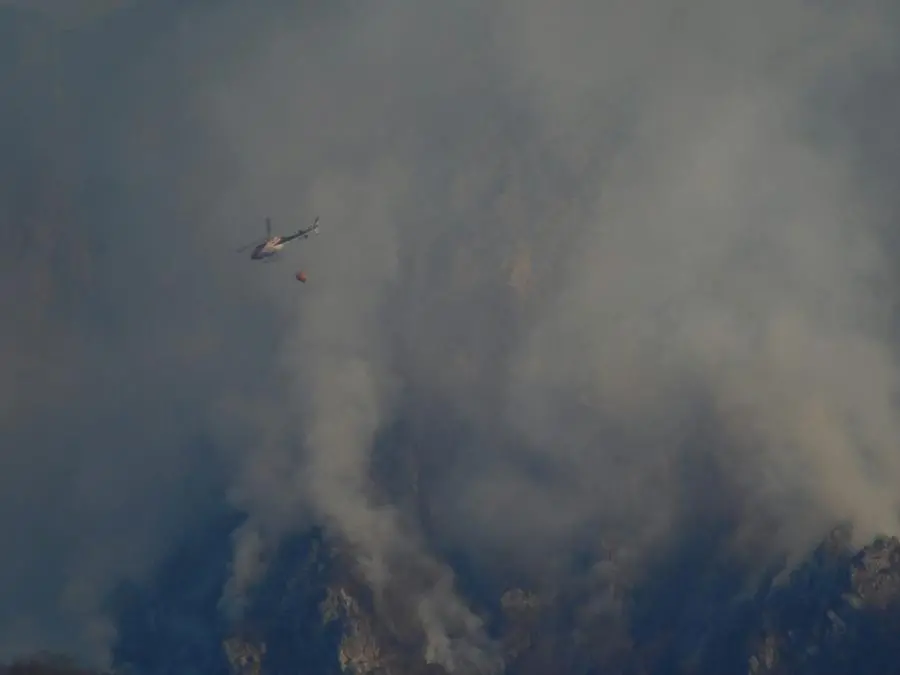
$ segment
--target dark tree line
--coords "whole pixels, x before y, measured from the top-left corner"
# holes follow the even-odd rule
[[[39,655],[31,657],[23,658],[4,664],[0,664],[0,675],[108,675],[101,672],[87,669],[79,666],[69,659],[65,657],[54,655]]]

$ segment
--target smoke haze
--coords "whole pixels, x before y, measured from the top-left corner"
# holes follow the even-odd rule
[[[897,365],[891,188],[899,157],[892,137],[871,130],[895,117],[898,103],[877,88],[879,75],[896,71],[896,9],[873,0],[846,10],[796,1],[556,3],[466,0],[448,5],[317,3],[128,3],[58,25],[36,13],[0,5],[4,86],[18,92],[3,105],[2,275],[4,361],[0,367],[4,445],[0,523],[16,547],[0,566],[2,652],[58,647],[101,658],[115,628],[104,621],[102,597],[120,580],[143,577],[177,537],[229,502],[250,516],[234,538],[234,570],[221,605],[234,619],[280,538],[313,522],[325,525],[354,551],[377,597],[416,618],[427,638],[427,658],[458,672],[493,671],[500,665],[478,617],[457,592],[433,538],[532,572],[545,570],[580,547],[608,537],[647,562],[701,521],[728,520],[734,546],[762,557],[799,553],[839,519],[852,520],[860,536],[897,531]],[[378,440],[402,419],[416,421],[412,452],[431,515],[428,530],[378,481]],[[232,250],[260,234],[264,214],[285,234],[321,218],[321,236],[289,245],[276,265],[252,263]],[[299,267],[310,276],[305,286],[292,280]]]

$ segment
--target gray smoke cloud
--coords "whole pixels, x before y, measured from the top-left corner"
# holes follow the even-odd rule
[[[85,639],[72,631],[102,617],[100,598],[115,581],[144,573],[175,537],[204,515],[188,485],[203,481],[251,516],[235,537],[233,574],[222,607],[236,617],[280,538],[311,523],[325,524],[352,548],[376,597],[421,624],[428,658],[458,673],[500,666],[479,618],[462,597],[432,540],[499,555],[510,568],[544,569],[586,541],[609,538],[651,561],[708,511],[731,518],[735,547],[796,555],[836,520],[852,519],[860,536],[896,531],[897,450],[894,261],[885,247],[896,210],[889,193],[897,153],[867,143],[860,115],[840,102],[872,100],[873,77],[897,68],[892,43],[897,10],[874,1],[846,9],[800,2],[598,3],[494,0],[441,6],[312,4],[125,7],[100,35],[131,42],[128,55],[84,38],[79,58],[53,74],[45,61],[17,66],[43,89],[20,110],[46,110],[55,76],[74,91],[41,119],[18,113],[4,135],[35,140],[52,127],[64,139],[83,138],[64,176],[89,174],[78,209],[61,201],[44,145],[22,147],[39,169],[23,182],[59,211],[26,222],[16,206],[3,229],[19,232],[25,256],[4,256],[5,332],[4,419],[9,421],[3,526],[26,545],[0,571],[26,611],[0,616],[10,647]],[[431,514],[429,535],[380,482],[378,444],[394,423],[411,418],[420,426],[411,448]],[[264,213],[285,233],[321,217],[322,235],[288,246],[281,263],[260,266],[229,250],[260,233]],[[78,71],[113,59],[123,68],[114,81]],[[41,292],[56,287],[80,289],[54,305]],[[86,101],[122,84],[100,111]],[[196,437],[208,437],[215,449],[197,458]],[[72,607],[76,618],[56,621],[59,606]],[[100,624],[97,645],[108,643],[111,626]],[[897,107],[880,94],[878,116]],[[310,275],[305,286],[291,279],[297,267]]]
[[[304,411],[298,455],[311,505],[361,550],[376,588],[388,583],[391,551],[410,551],[390,513],[372,504],[369,489],[374,436],[397,412],[389,381],[392,373],[417,390],[437,390],[482,430],[476,442],[483,453],[510,434],[553,469],[554,480],[524,472],[516,451],[456,468],[448,519],[463,539],[505,540],[513,556],[576,540],[594,522],[638,548],[666,543],[693,512],[690,491],[717,488],[683,484],[678,466],[701,454],[731,488],[703,503],[741,511],[739,537],[768,540],[776,552],[808,545],[838,518],[852,518],[863,536],[896,528],[896,430],[891,403],[897,376],[880,290],[890,281],[874,227],[884,215],[867,198],[841,138],[814,139],[812,94],[886,55],[890,35],[879,20],[794,3],[757,5],[750,11],[722,3],[679,7],[646,1],[618,9],[569,2],[564,8],[497,4],[422,14],[394,4],[319,26],[329,47],[320,48],[312,28],[283,26],[269,49],[230,88],[221,106],[258,190],[319,167],[306,201],[336,226],[309,254],[324,271],[296,310],[297,326],[282,345],[301,391],[288,398]],[[517,319],[514,293],[500,291],[506,269],[515,288],[540,287]],[[246,114],[246,101],[274,99],[277,91],[279,107],[260,117]],[[480,126],[466,113],[473,108],[506,118]],[[501,197],[488,184],[523,181]],[[443,204],[444,217],[431,217],[427,202]],[[516,127],[515,109],[525,110],[524,131]],[[337,158],[353,149],[352,169]],[[435,372],[460,369],[459,379]]]
[[[285,461],[283,444],[246,456],[253,472],[260,464],[278,466],[274,488],[243,492],[241,506],[283,512],[280,500],[313,510],[312,517],[332,526],[357,554],[363,572],[380,602],[400,584],[407,612],[419,616],[427,642],[426,657],[451,668],[475,666],[491,668],[496,661],[480,649],[487,642],[480,621],[448,587],[449,572],[401,525],[393,508],[379,504],[371,480],[373,442],[380,430],[396,414],[397,388],[403,385],[390,360],[394,296],[402,295],[403,203],[419,204],[416,152],[421,141],[409,131],[415,88],[401,87],[385,96],[378,90],[400,56],[390,43],[400,26],[410,23],[413,43],[426,39],[405,7],[394,6],[375,13],[352,11],[337,19],[283,24],[261,45],[259,55],[234,79],[228,79],[210,97],[210,107],[225,137],[231,140],[246,171],[228,204],[269,194],[286,214],[321,214],[323,235],[308,242],[297,252],[312,277],[308,288],[281,290],[292,281],[284,274],[278,289],[289,325],[281,344],[280,363],[287,380],[284,390],[285,437],[294,436],[294,464]],[[227,607],[240,607],[242,593],[261,577],[258,568],[239,567],[226,600]],[[257,101],[268,99],[280,91],[280,104],[261,114],[254,109]],[[272,186],[306,177],[308,187],[279,190]],[[287,530],[303,521],[297,509],[278,524]],[[292,229],[303,224],[296,215],[280,227]],[[423,75],[440,62],[419,64]],[[242,540],[237,541],[236,556],[243,557]],[[401,568],[415,573],[394,577]]]

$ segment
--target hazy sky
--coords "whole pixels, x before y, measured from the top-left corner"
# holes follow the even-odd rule
[[[895,529],[900,434],[893,403],[898,383],[894,280],[898,100],[883,85],[897,69],[895,8],[874,0],[844,10],[795,0],[663,2],[464,1],[427,5],[391,0],[370,6],[350,3],[131,2],[58,21],[0,4],[0,80],[6,93],[0,106],[3,319],[0,395],[4,442],[0,523],[15,548],[0,564],[0,651],[61,647],[101,655],[113,629],[102,620],[102,595],[117,581],[146,574],[174,541],[227,502],[252,516],[235,538],[235,577],[223,593],[224,611],[239,612],[241,594],[262,572],[259,552],[308,522],[326,523],[355,547],[374,590],[394,596],[428,634],[428,657],[450,666],[498,664],[478,620],[453,589],[450,573],[386,484],[376,435],[403,419],[415,427],[405,452],[419,468],[432,515],[430,535],[535,572],[600,535],[650,560],[698,520],[717,513],[733,527],[733,546],[762,556],[798,552],[837,519],[852,519],[863,536]],[[283,232],[321,218],[322,236],[291,246],[277,265],[255,264],[232,251],[261,233],[266,213]],[[305,286],[292,279],[300,267],[310,276]]]

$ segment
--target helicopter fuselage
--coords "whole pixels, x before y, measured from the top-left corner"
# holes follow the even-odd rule
[[[283,249],[284,245],[280,237],[277,237],[259,245],[252,250],[250,257],[255,260],[261,260],[275,256],[279,252]]]

